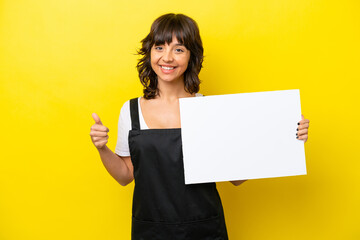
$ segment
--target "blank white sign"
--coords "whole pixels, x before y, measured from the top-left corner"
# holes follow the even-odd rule
[[[234,94],[185,98],[180,98],[181,129],[185,180],[185,184],[264,178],[300,175],[306,175],[306,167],[304,147],[304,141],[296,139],[298,123],[301,119],[301,111],[299,90],[289,90]]]

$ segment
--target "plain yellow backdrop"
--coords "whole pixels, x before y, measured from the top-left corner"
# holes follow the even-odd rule
[[[89,136],[93,111],[98,114],[105,126],[110,129],[108,146],[114,151],[117,137],[117,122],[121,106],[125,101],[142,93],[135,66],[138,58],[135,54],[155,18],[167,12],[183,13],[195,19],[199,25],[205,51],[204,67],[200,74],[202,82],[200,93],[210,95],[293,89],[300,89],[302,112],[310,121],[309,139],[305,146],[308,175],[250,180],[237,188],[227,181],[217,184],[223,202],[230,240],[347,239],[360,239],[359,147],[360,15],[360,1],[307,0],[201,1],[185,0],[181,1],[55,0],[1,0],[0,5],[0,82],[1,120],[0,187],[0,240],[34,239],[38,240],[77,239],[130,239],[133,183],[123,188],[107,173]]]

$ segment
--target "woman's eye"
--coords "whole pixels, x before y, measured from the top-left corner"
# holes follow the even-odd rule
[[[176,49],[176,52],[184,52],[184,50],[182,49]]]

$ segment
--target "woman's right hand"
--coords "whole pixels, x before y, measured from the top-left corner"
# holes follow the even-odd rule
[[[101,149],[105,147],[108,141],[109,136],[106,134],[110,131],[109,130],[106,126],[105,127],[102,123],[99,117],[96,113],[93,113],[92,116],[95,121],[95,124],[91,126],[91,131],[90,133],[91,139],[93,143],[97,149]]]

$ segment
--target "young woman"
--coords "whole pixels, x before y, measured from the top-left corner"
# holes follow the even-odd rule
[[[118,131],[118,139],[115,154],[106,146],[109,129],[102,124],[98,116],[93,112],[95,123],[91,128],[90,136],[100,155],[102,161],[107,170],[121,185],[125,186],[135,180],[132,215],[132,240],[144,240],[174,240],[178,239],[203,240],[224,240],[228,238],[222,204],[215,183],[209,183],[185,185],[183,168],[180,121],[179,98],[190,97],[202,97],[198,92],[200,83],[198,75],[202,67],[203,57],[203,47],[196,22],[187,16],[180,14],[166,14],[156,19],[152,25],[150,32],[142,42],[142,47],[139,52],[142,57],[137,66],[140,80],[144,88],[144,96],[127,101],[123,106],[120,113]],[[303,118],[298,124],[298,139],[306,141],[309,124],[309,120]],[[241,185],[245,180],[230,182],[236,186]]]

